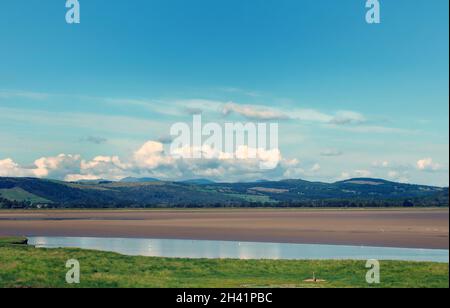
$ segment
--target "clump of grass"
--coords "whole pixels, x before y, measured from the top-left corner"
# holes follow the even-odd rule
[[[201,288],[220,287],[237,288],[270,287],[274,288],[285,287],[291,288],[304,287],[330,287],[351,288],[382,287],[449,288],[449,269],[448,264],[389,261],[381,262],[381,285],[368,285],[365,279],[366,273],[365,262],[359,261],[285,261],[263,260],[207,260],[175,259],[125,256],[113,253],[74,249],[37,249],[30,246],[16,244],[25,242],[23,238],[0,238],[0,287],[91,287],[114,288],[118,287],[183,288]],[[68,259],[77,259],[81,264],[81,283],[77,285],[70,285],[65,282],[66,269],[65,265]],[[304,281],[311,277],[312,273],[325,282],[313,284]]]

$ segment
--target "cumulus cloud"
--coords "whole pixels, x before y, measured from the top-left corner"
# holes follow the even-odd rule
[[[312,172],[317,172],[321,170],[321,168],[320,164],[316,163],[316,165],[315,163],[311,169]]]
[[[91,181],[103,179],[100,176],[88,174],[68,174],[64,179],[65,181],[70,182],[87,181]]]
[[[347,171],[341,173],[341,174],[337,179],[337,180],[342,181],[347,180],[353,178],[369,178],[372,176],[372,172],[367,170],[355,170],[351,172],[347,172]]]
[[[106,171],[110,170],[110,168],[125,170],[129,168],[130,164],[125,163],[121,162],[120,158],[117,156],[98,156],[93,159],[94,160],[88,161],[82,160],[81,163],[81,170],[97,170]]]
[[[117,156],[97,156],[90,160],[83,159],[78,155],[62,154],[52,157],[43,157],[36,160],[33,166],[26,168],[21,166],[11,159],[0,160],[0,176],[22,177],[26,176],[42,178],[51,178],[68,181],[93,180],[103,179],[108,180],[117,180],[129,176],[148,176],[155,177],[165,180],[174,180],[189,178],[205,177],[222,181],[238,181],[255,180],[266,177],[276,179],[299,177],[306,174],[301,167],[299,161],[294,159],[290,160],[283,158],[279,150],[275,149],[270,150],[256,149],[246,146],[241,146],[232,153],[218,152],[207,146],[202,147],[203,158],[197,159],[187,159],[181,155],[177,157],[166,152],[162,143],[154,141],[148,141],[135,151],[127,160],[123,160]],[[318,164],[312,166],[308,172],[313,173],[321,170]],[[187,148],[179,151],[192,151],[195,149]]]
[[[382,160],[378,161],[375,161],[372,163],[372,167],[375,168],[376,175],[381,177],[386,178],[392,181],[404,183],[409,183],[410,181],[409,176],[410,178],[410,173],[415,167],[410,165],[412,164],[393,162],[386,160]]]
[[[72,171],[79,169],[80,155],[71,155],[61,154],[54,157],[44,157],[37,159],[32,167],[24,167],[15,162],[11,159],[0,160],[0,176],[25,177],[33,177],[44,178],[42,177],[61,178]]]
[[[290,178],[288,179],[296,178],[300,178],[305,177],[307,173],[304,168],[302,168],[298,166],[299,167],[289,168],[283,172],[283,177],[286,178]]]
[[[28,170],[24,169],[17,164],[12,159],[8,158],[9,159],[0,160],[0,176],[5,177],[15,177],[32,176],[33,174],[31,170]]]
[[[138,150],[134,154],[134,162],[140,167],[146,169],[154,169],[163,165],[168,165],[173,163],[173,159],[169,156],[165,155],[164,151],[164,147],[162,143],[153,141],[148,141]]]
[[[376,161],[372,163],[372,166],[378,168],[386,168],[390,167],[391,163],[388,161]]]
[[[128,170],[133,166],[127,163],[123,163],[118,156],[98,156],[93,159],[89,161],[83,160],[74,168],[63,177],[65,181],[93,180],[103,179],[114,180],[119,180],[127,176]]]
[[[395,171],[389,171],[388,173],[388,177],[391,178],[397,178],[399,176],[399,172]]]
[[[291,160],[285,159],[287,160],[283,160],[282,164],[283,170],[284,168],[283,178],[289,179],[308,178],[316,178],[319,174],[322,169],[322,167],[319,163],[315,163],[311,165],[302,164],[296,159]]]
[[[35,176],[40,177],[49,177],[58,178],[62,175],[66,174],[74,169],[78,168],[80,159],[80,155],[71,155],[61,154],[54,157],[43,157],[35,161],[34,163],[36,167],[33,171]]]
[[[372,175],[371,171],[365,170],[355,170],[354,174],[355,174],[356,177],[365,178],[371,177]]]
[[[198,148],[187,146],[172,150],[172,157],[177,159],[173,162],[178,163],[182,161],[190,164],[190,171],[195,170],[199,173],[201,168],[206,168],[211,171],[211,166],[214,165],[217,171],[218,170],[225,167],[227,171],[243,170],[242,171],[252,172],[259,169],[264,170],[276,169],[279,164],[282,160],[281,152],[277,149],[258,149],[247,146],[240,146],[232,153],[220,151],[208,145],[205,145]],[[203,159],[192,159],[194,153],[200,153]],[[207,166],[203,165],[203,160],[207,160]],[[228,173],[225,171],[224,175]]]
[[[405,183],[409,183],[410,181],[408,175],[408,173],[403,171],[404,172],[394,170],[390,170],[387,175],[387,177],[388,179],[396,182]]]
[[[432,158],[425,158],[418,161],[417,162],[417,168],[422,171],[427,171],[432,172],[441,170],[441,165],[437,163],[434,162]]]
[[[170,154],[166,153],[163,144],[158,142],[149,141],[136,151],[133,156],[131,169],[135,172],[146,174],[165,179],[177,177],[189,178],[198,177],[206,177],[221,180],[227,180],[251,177],[259,178],[262,174],[270,173],[273,175],[283,173],[278,168],[285,168],[278,166],[281,161],[282,166],[292,165],[291,161],[283,160],[280,151],[277,149],[268,150],[256,149],[246,146],[240,146],[232,153],[218,151],[210,146],[205,145],[198,148],[188,146],[176,149]],[[191,158],[193,152],[200,152],[202,158]]]
[[[342,172],[340,176],[339,176],[337,180],[342,181],[347,180],[352,178],[351,174],[348,172]]]

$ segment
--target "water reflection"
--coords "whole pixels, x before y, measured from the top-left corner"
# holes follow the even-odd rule
[[[217,241],[170,240],[142,239],[98,238],[64,237],[29,237],[29,244],[38,247],[47,248],[70,247],[115,252],[126,255],[139,256],[186,258],[210,258],[259,259],[287,259],[291,260],[338,259],[365,260],[371,259],[384,260],[425,261],[449,263],[449,250],[410,249],[349,246],[317,245],[293,244],[237,242]]]

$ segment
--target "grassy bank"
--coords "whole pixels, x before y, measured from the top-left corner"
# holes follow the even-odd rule
[[[65,283],[66,261],[70,259],[77,259],[81,265],[81,284],[76,287],[181,287],[185,288],[196,287],[315,287],[369,287],[365,281],[365,262],[355,261],[255,261],[233,260],[201,260],[173,259],[123,256],[118,254],[74,249],[38,249],[21,244],[24,239],[16,238],[0,239],[0,287],[74,287]],[[447,264],[401,262],[381,262],[381,284],[377,287],[449,287],[449,268]],[[327,280],[322,283],[308,283],[303,281],[312,277],[314,271],[319,279]]]

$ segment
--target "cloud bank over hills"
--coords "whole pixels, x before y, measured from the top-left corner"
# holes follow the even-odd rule
[[[181,180],[203,178],[219,181],[253,181],[263,178],[273,180],[300,178],[330,182],[356,177],[377,177],[407,183],[416,183],[448,186],[448,163],[430,156],[446,148],[421,147],[417,153],[377,147],[376,142],[381,139],[386,145],[389,138],[398,139],[413,138],[417,139],[422,133],[414,130],[410,130],[380,121],[356,111],[344,111],[324,112],[320,110],[282,104],[242,104],[226,100],[192,99],[151,100],[98,97],[81,97],[28,92],[0,91],[0,99],[6,101],[16,99],[43,103],[71,99],[83,102],[94,102],[106,110],[114,110],[114,114],[41,110],[23,109],[15,107],[0,107],[0,120],[18,125],[30,125],[42,130],[61,131],[63,135],[79,131],[84,137],[76,137],[79,147],[70,146],[70,152],[66,151],[65,141],[61,140],[61,147],[53,144],[47,155],[35,158],[32,151],[27,154],[28,159],[20,163],[12,156],[0,156],[0,176],[51,178],[70,181],[103,179],[116,180],[127,177],[153,177],[168,180]],[[223,153],[207,159],[181,159],[169,155],[169,147],[174,138],[168,134],[169,126],[177,122],[191,123],[193,114],[201,114],[204,118],[222,124],[230,122],[280,123],[280,152],[260,152],[257,159],[247,159],[243,153],[259,150],[246,147],[236,150],[233,160]],[[279,159],[279,165],[273,170],[260,170],[259,165]],[[116,114],[120,110],[139,111],[139,115]],[[213,151],[206,146],[200,149],[208,157]],[[21,145],[9,152],[22,154]],[[34,139],[32,147],[37,147],[38,143]],[[257,100],[264,100],[262,96],[257,96]],[[193,151],[191,147],[183,151]],[[6,146],[12,141],[2,143]]]
[[[117,181],[129,177],[149,177],[173,181],[201,178],[225,182],[243,182],[256,181],[262,178],[276,180],[313,177],[323,171],[319,163],[308,164],[295,159],[284,158],[278,151],[266,151],[251,159],[246,156],[251,149],[247,147],[238,149],[232,159],[224,154],[216,156],[211,154],[212,149],[208,147],[203,147],[202,151],[205,158],[195,159],[189,159],[173,156],[168,153],[168,146],[158,141],[148,141],[135,151],[130,157],[122,158],[118,156],[97,156],[89,160],[85,159],[79,154],[64,154],[36,159],[32,165],[28,166],[18,164],[11,158],[0,160],[0,177],[25,177],[48,178],[68,181],[97,180],[101,179]],[[366,178],[378,175],[380,170],[385,174],[384,178],[405,183],[410,182],[407,176],[411,170],[418,172],[445,172],[442,166],[434,162],[431,158],[419,159],[415,166],[396,166],[386,161],[373,163],[370,170],[356,170],[342,173],[333,180],[344,180],[352,178]],[[260,168],[260,163],[274,160],[280,161],[278,165],[274,170],[265,170]],[[342,153],[326,150],[322,155],[329,156],[338,156]],[[194,149],[183,149],[188,152]]]

